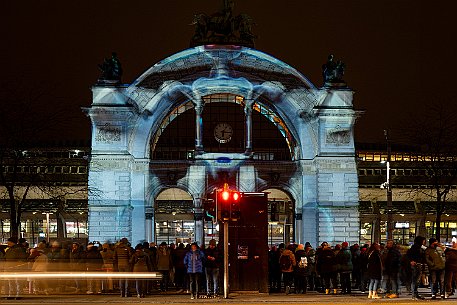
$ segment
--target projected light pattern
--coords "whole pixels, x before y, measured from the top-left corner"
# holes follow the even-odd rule
[[[295,146],[295,141],[283,120],[272,110],[267,105],[257,102],[253,102],[253,109],[273,123],[287,143],[288,148],[290,155],[293,161],[294,157],[293,153]],[[152,151],[155,151],[161,135],[163,135],[166,129],[174,120],[187,111],[195,108],[192,101],[187,101],[172,110],[162,122],[155,135],[152,144]],[[214,94],[203,97],[204,105],[208,105],[214,103],[232,103],[237,104],[244,108],[246,104],[244,97],[238,95],[226,93],[222,93],[220,94]],[[186,144],[187,150],[192,151],[192,157],[194,147],[190,148]],[[188,153],[186,158],[189,158]],[[202,121],[199,123],[203,125]],[[245,132],[241,130],[238,132]]]
[[[259,112],[276,126],[282,135],[285,139],[289,148],[289,150],[291,154],[292,160],[294,160],[294,156],[293,152],[295,147],[293,138],[286,125],[282,119],[278,116],[270,109],[266,106],[256,102],[253,106],[254,110]]]

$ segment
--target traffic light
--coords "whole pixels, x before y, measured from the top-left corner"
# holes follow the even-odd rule
[[[240,209],[240,203],[242,195],[240,192],[229,189],[227,184],[225,184],[224,188],[216,191],[217,204],[217,215],[219,220],[223,221],[227,221],[231,220],[235,221],[239,219],[241,214]]]
[[[220,190],[217,191],[217,202],[218,214],[218,218],[223,221],[226,221],[230,219],[230,190],[229,190],[225,187],[224,189]]]
[[[211,221],[216,222],[216,215],[217,217],[216,208],[216,202],[214,199],[210,198],[209,198],[205,200],[203,204],[205,220],[207,221]]]
[[[231,191],[230,197],[231,199],[231,205],[230,214],[231,220],[236,221],[240,219],[241,215],[240,205],[241,197],[241,193],[236,191]]]

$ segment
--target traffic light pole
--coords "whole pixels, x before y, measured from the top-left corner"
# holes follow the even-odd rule
[[[224,245],[223,247],[224,251],[223,255],[224,259],[224,298],[228,300],[229,292],[229,264],[228,253],[229,253],[228,249],[229,243],[228,244],[229,232],[229,221],[225,221],[223,222],[224,228]]]

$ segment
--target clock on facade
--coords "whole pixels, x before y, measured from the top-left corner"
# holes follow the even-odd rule
[[[215,126],[214,131],[214,136],[216,140],[220,143],[226,143],[230,141],[232,137],[233,133],[233,130],[231,126],[227,123],[219,123]]]

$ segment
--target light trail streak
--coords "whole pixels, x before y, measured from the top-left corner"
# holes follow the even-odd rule
[[[0,280],[10,279],[33,278],[59,278],[63,279],[68,278],[74,279],[75,278],[121,278],[144,279],[150,279],[154,280],[163,278],[162,277],[161,273],[153,272],[115,272],[111,273],[103,272],[77,272],[73,273],[69,272],[35,272],[37,273],[31,272],[32,273],[19,272],[15,273],[11,272],[9,273],[0,273]]]

